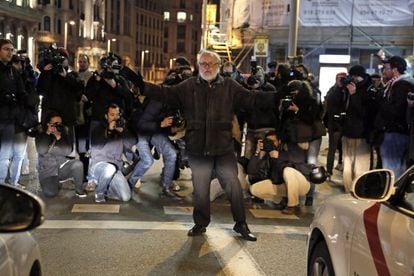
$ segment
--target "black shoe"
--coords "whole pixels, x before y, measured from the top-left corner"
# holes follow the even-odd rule
[[[168,188],[163,188],[162,191],[161,195],[165,196],[172,199],[178,200],[182,200],[182,197],[181,197],[172,191],[172,189]]]
[[[305,206],[312,206],[313,204],[313,197],[306,197],[305,204]]]
[[[249,241],[256,241],[257,239],[250,231],[246,223],[244,222],[242,223],[236,223],[234,227],[233,228],[234,231],[240,234],[241,234],[242,238]]]
[[[187,235],[190,236],[199,236],[206,232],[206,227],[199,225],[195,224],[188,232]]]
[[[287,198],[285,197],[283,197],[281,201],[278,203],[274,205],[274,209],[277,210],[284,210],[282,209],[286,208],[287,204]]]

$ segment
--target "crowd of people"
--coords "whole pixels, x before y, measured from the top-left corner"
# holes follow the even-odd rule
[[[414,81],[405,73],[407,65],[403,58],[394,56],[384,60],[381,75],[368,75],[362,65],[354,65],[346,72],[337,74],[335,82],[324,99],[305,65],[269,63],[267,72],[255,62],[251,62],[251,72],[242,75],[233,63],[222,60],[215,51],[201,50],[194,72],[186,57],[178,57],[161,86],[145,82],[140,74],[123,65],[121,56],[111,53],[102,58],[96,71],[90,71],[88,55],[78,56],[78,73],[70,68],[68,52],[62,48],[52,47],[41,52],[37,73],[27,59],[15,54],[12,41],[0,38],[0,167],[0,182],[26,188],[19,181],[29,136],[35,137],[38,159],[37,170],[43,195],[51,198],[58,194],[64,180],[72,179],[76,197],[83,198],[93,191],[97,204],[111,199],[128,201],[141,186],[143,177],[154,162],[162,156],[163,165],[160,182],[160,195],[181,202],[180,187],[176,181],[180,176],[180,170],[189,166],[192,173],[194,213],[194,227],[189,230],[188,236],[203,235],[210,222],[210,202],[223,193],[230,201],[235,224],[233,229],[245,239],[252,241],[257,240],[247,226],[243,198],[249,197],[256,201],[270,201],[286,215],[298,212],[302,196],[307,206],[313,205],[315,185],[330,179],[334,169],[335,152],[339,150],[338,163],[343,165],[344,191],[349,192],[354,179],[371,168],[389,168],[399,177],[414,160],[414,139],[412,127],[414,120]],[[327,134],[329,141],[326,169],[317,165],[322,138]]]

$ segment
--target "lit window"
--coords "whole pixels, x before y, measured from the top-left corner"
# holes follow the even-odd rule
[[[190,21],[193,21],[193,16],[194,15],[190,14]]]
[[[164,12],[164,21],[169,21],[170,19],[170,12]]]
[[[177,12],[177,21],[180,22],[185,22],[186,20],[186,12]]]

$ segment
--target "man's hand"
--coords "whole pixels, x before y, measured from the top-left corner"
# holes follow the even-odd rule
[[[292,111],[296,114],[299,110],[299,108],[296,104],[292,102],[290,106],[289,104],[288,110]]]
[[[59,75],[65,78],[67,75],[67,71],[65,70],[66,69],[62,67],[60,73],[59,71]]]
[[[170,127],[172,124],[173,120],[173,116],[169,116],[167,117],[166,117],[161,121],[160,126],[162,128]]]
[[[351,82],[346,86],[346,87],[350,95],[352,95],[356,93],[356,87],[355,83]]]
[[[116,127],[116,121],[111,121],[110,123],[109,121],[108,128],[110,130],[114,130]]]
[[[104,78],[105,81],[113,88],[115,88],[117,84],[116,83],[115,79],[108,79]]]
[[[44,71],[48,71],[52,69],[53,68],[52,64],[49,64],[45,65],[43,69]]]
[[[269,156],[272,158],[273,158],[277,159],[279,156],[279,151],[277,150],[273,150],[269,152]]]

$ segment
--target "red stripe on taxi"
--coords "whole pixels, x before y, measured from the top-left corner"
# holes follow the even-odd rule
[[[376,203],[370,207],[371,208],[366,209],[363,216],[366,233],[370,249],[375,265],[378,275],[389,276],[390,274],[389,270],[387,266],[383,250],[382,249],[379,235],[378,224],[378,216],[381,204],[380,203]]]

